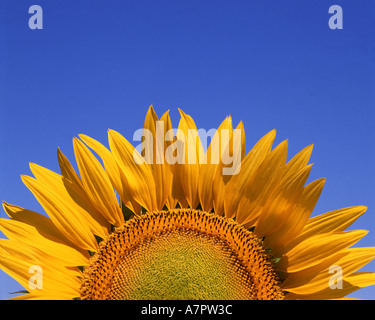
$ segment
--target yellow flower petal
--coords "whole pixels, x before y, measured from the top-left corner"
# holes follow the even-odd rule
[[[94,139],[88,136],[81,134],[79,134],[80,139],[90,148],[96,152],[102,160],[106,172],[113,186],[117,192],[120,196],[123,203],[131,210],[136,214],[140,213],[140,207],[139,203],[134,200],[124,186],[126,185],[126,179],[122,171],[117,163],[115,158],[111,152],[103,145]]]
[[[224,215],[224,200],[226,191],[226,187],[229,181],[234,175],[230,175],[224,174],[224,170],[230,166],[231,168],[235,166],[235,163],[227,164],[221,160],[215,171],[213,182],[213,189],[212,187],[213,195],[213,207],[216,214],[220,215]],[[244,127],[241,120],[235,129],[240,132],[241,138],[240,142],[234,138],[232,133],[231,138],[229,144],[225,148],[223,152],[228,155],[232,155],[234,157],[237,157],[240,155],[240,164],[241,164],[246,154],[245,134]],[[241,166],[236,174],[237,175],[241,174]],[[235,161],[233,157],[233,162]]]
[[[195,209],[198,207],[199,201],[198,187],[200,166],[199,161],[204,158],[204,153],[203,149],[194,120],[188,115],[179,109],[181,117],[177,134],[177,140],[183,143],[185,152],[184,161],[184,165],[178,166],[181,182],[181,184],[186,200],[191,208]]]
[[[165,152],[167,145],[165,139],[166,134],[169,127],[170,119],[167,113],[164,118],[159,120],[152,106],[151,105],[145,117],[144,128],[144,135],[145,139],[142,143],[146,161],[151,164],[151,168],[156,186],[155,190],[157,201],[157,208],[162,209],[171,193],[173,175],[169,164],[165,159]]]
[[[242,192],[242,196],[238,204],[236,219],[241,224],[245,223],[248,221],[255,221],[268,199],[268,195],[272,194],[275,189],[279,184],[287,158],[287,148],[288,146],[287,139],[273,149],[266,157],[259,167],[253,170],[251,175],[247,177],[243,177],[247,180],[244,184],[244,189]],[[225,200],[230,199],[226,194]],[[233,179],[232,178],[229,183],[230,185]]]
[[[38,229],[38,233],[39,233],[45,237],[50,238],[57,239],[63,243],[67,243],[77,249],[78,247],[70,241],[59,230],[53,223],[51,219],[41,214],[23,208],[18,206],[9,204],[4,201],[3,206],[4,210],[11,219],[33,226]]]
[[[274,139],[275,139],[276,131],[272,130],[256,143],[252,149],[245,157],[241,163],[241,170],[239,174],[232,176],[226,186],[226,189],[224,201],[224,209],[226,217],[233,217],[236,215],[239,203],[246,189],[246,187],[249,183],[249,178],[264,160],[271,149]]]
[[[149,164],[147,164],[137,150],[119,133],[113,130],[109,130],[109,142],[110,148],[114,155],[116,160],[126,179],[124,182],[126,183],[125,187],[133,198],[148,211],[157,210],[158,208],[155,191],[156,187],[151,168]]]
[[[62,242],[58,239],[50,235],[49,234],[50,239],[45,236],[47,235],[41,235],[36,227],[21,222],[8,219],[0,219],[0,230],[11,240],[27,243],[31,243],[37,247],[40,250],[54,258],[61,260],[61,263],[67,266],[85,266],[88,262],[88,253],[85,255],[81,252]]]
[[[66,179],[70,181],[80,187],[83,188],[81,179],[79,177],[75,171],[69,160],[66,157],[61,151],[62,150],[58,149],[58,160],[61,172],[61,175]]]
[[[206,157],[207,163],[204,164],[200,164],[200,168],[198,186],[198,190],[200,202],[203,210],[210,212],[213,208],[213,201],[214,195],[213,191],[214,183],[214,179],[216,171],[219,167],[221,160],[221,155],[226,150],[221,150],[227,147],[224,143],[222,133],[226,132],[229,138],[227,144],[229,145],[232,138],[232,121],[231,117],[227,117],[221,124],[216,131],[206,152]]]
[[[181,181],[179,173],[178,163],[171,165],[167,159],[165,159],[164,167],[166,166],[165,170],[167,171],[166,181],[171,184],[165,187],[165,191],[168,193],[169,192],[166,203],[167,209],[174,209],[179,201],[180,205],[187,208],[187,203],[182,190]],[[176,140],[174,135],[172,123],[169,114],[169,110],[161,116],[160,121],[163,121],[164,125],[165,139],[165,150],[164,154],[165,156],[168,149]],[[171,175],[171,178],[168,176]]]
[[[338,232],[313,236],[303,241],[283,255],[278,265],[278,269],[288,273],[295,272],[311,267],[318,264],[332,255],[344,250],[358,241],[368,233],[368,231],[362,230],[353,230],[355,231]]]
[[[30,162],[30,168],[37,180],[53,193],[56,194],[64,200],[66,204],[71,206],[71,210],[74,209],[75,211],[73,215],[77,214],[77,217],[84,220],[88,224],[89,224],[93,234],[97,235],[103,238],[107,236],[110,229],[110,225],[101,212],[94,206],[87,193],[84,189],[82,184],[73,182],[58,174],[50,170]]]
[[[287,178],[284,183],[281,182],[275,193],[270,196],[265,204],[261,215],[259,218],[255,232],[259,237],[268,236],[273,236],[279,230],[284,228],[288,221],[291,213],[299,200],[303,190],[304,185],[309,175],[312,166],[306,166]]]
[[[82,181],[83,186],[88,196],[99,212],[105,217],[107,221],[116,226],[120,226],[124,222],[124,218],[114,192],[110,181],[103,168],[95,157],[81,141],[75,138],[73,144],[76,158]]]
[[[325,213],[312,218],[308,220],[306,224],[297,237],[289,243],[284,245],[286,246],[283,249],[284,252],[289,250],[296,245],[302,241],[314,235],[338,231],[343,231],[349,226],[368,209],[364,206],[353,206],[355,207],[350,207],[336,210]]]
[[[297,171],[307,166],[309,160],[313,149],[313,145],[309,145],[296,154],[286,165],[285,167],[284,180],[288,175],[293,174]]]
[[[278,256],[288,250],[284,247],[300,234],[313,210],[319,198],[324,186],[326,180],[323,178],[315,181],[304,187],[294,207],[292,206],[289,212],[284,215],[282,219],[278,219],[280,228],[271,234],[266,239],[266,245],[274,249],[273,253]]]
[[[0,239],[0,264],[1,268],[15,279],[27,290],[39,291],[41,293],[45,291],[48,292],[52,292],[69,294],[71,298],[79,296],[79,291],[80,281],[78,277],[81,273],[77,270],[71,269],[62,266],[57,263],[57,261],[52,260],[41,251],[37,249],[13,240],[14,241]],[[34,273],[29,273],[31,267],[35,266],[40,267],[42,272],[42,281],[40,289],[31,289],[28,282]]]
[[[332,256],[321,263],[310,268],[293,273],[289,275],[282,285],[285,290],[292,293],[305,295],[308,294],[314,294],[317,292],[325,290],[329,287],[329,282],[334,273],[329,269],[333,266],[339,266],[342,270],[342,280],[346,280],[348,277],[375,258],[375,248],[352,248],[344,250],[340,253]]]
[[[314,294],[306,295],[302,295],[290,293],[286,296],[286,299],[291,300],[289,299],[296,300],[296,299],[303,300],[325,300],[332,299],[330,300],[343,299],[351,299],[344,297],[359,289],[375,284],[375,273],[365,272],[359,272],[351,275],[346,278],[343,282],[343,289],[335,289],[327,288],[321,291]]]
[[[60,184],[53,180],[50,180],[51,184],[50,186],[45,183],[27,176],[22,176],[22,180],[34,195],[49,216],[56,227],[72,242],[84,249],[94,251],[97,249],[97,244],[93,232],[94,230],[89,227],[95,225],[95,222],[92,218],[89,213],[85,211],[73,201],[71,197],[67,192],[62,181]],[[95,231],[100,231],[100,226],[96,226]],[[96,233],[100,235],[103,233],[101,232]],[[92,222],[91,226],[89,222]]]

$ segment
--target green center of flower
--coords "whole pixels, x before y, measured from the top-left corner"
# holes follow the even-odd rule
[[[227,300],[232,299],[281,299],[283,295],[271,262],[261,246],[260,240],[232,220],[204,212],[192,210],[176,210],[168,212],[157,212],[130,220],[124,226],[119,228],[104,241],[99,252],[95,254],[89,266],[85,271],[85,276],[81,290],[81,299],[130,299],[145,300],[166,299],[170,300],[213,299]]]
[[[250,295],[251,278],[250,274],[238,261],[233,252],[226,243],[216,237],[212,237],[189,230],[173,230],[158,234],[151,238],[146,238],[140,242],[130,255],[121,261],[115,271],[109,297],[113,299],[135,299],[139,300],[148,299],[186,300],[193,299],[243,299]]]

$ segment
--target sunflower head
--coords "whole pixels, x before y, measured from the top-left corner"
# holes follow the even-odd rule
[[[148,213],[130,220],[110,235],[102,244],[99,251],[92,260],[89,267],[85,271],[85,278],[81,290],[81,297],[87,299],[154,299],[158,297],[162,299],[182,300],[195,299],[281,299],[283,295],[271,260],[258,238],[231,219],[197,210],[185,209],[175,209],[173,210]]]
[[[322,191],[326,179],[319,179],[307,184],[312,165],[308,163],[313,148],[309,145],[287,161],[288,140],[273,147],[276,131],[272,130],[264,136],[247,153],[244,128],[242,121],[234,129],[231,117],[225,118],[216,131],[197,131],[194,119],[180,110],[179,128],[174,130],[168,111],[159,119],[151,105],[148,111],[140,135],[140,145],[136,148],[117,131],[108,130],[108,147],[85,135],[74,138],[73,143],[78,172],[59,149],[57,154],[61,172],[56,173],[35,164],[29,165],[34,177],[22,176],[23,181],[46,211],[44,215],[4,202],[3,206],[10,219],[0,219],[0,228],[8,239],[0,239],[0,267],[21,283],[28,292],[17,299],[239,299],[243,300],[276,299],[330,299],[343,298],[355,290],[375,283],[374,273],[355,272],[374,258],[375,248],[351,247],[366,234],[365,230],[344,231],[367,209],[363,206],[349,207],[310,217]]]

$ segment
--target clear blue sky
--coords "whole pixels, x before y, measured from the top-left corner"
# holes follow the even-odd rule
[[[0,199],[40,212],[44,212],[31,193],[21,182],[20,174],[31,174],[27,163],[34,162],[58,172],[57,146],[73,161],[72,138],[82,132],[107,144],[107,128],[117,130],[130,140],[135,130],[141,127],[148,107],[152,103],[159,115],[169,109],[177,127],[178,106],[194,118],[198,127],[206,130],[217,127],[227,114],[231,114],[235,123],[244,120],[248,150],[264,134],[274,128],[278,130],[277,143],[288,138],[290,156],[309,144],[315,144],[311,160],[314,164],[310,180],[326,176],[327,182],[313,215],[352,205],[368,205],[368,211],[350,228],[371,230],[357,246],[375,246],[375,154],[374,150],[375,62],[375,44],[373,36],[375,21],[375,2],[370,0],[354,1],[301,0],[269,1],[210,1],[206,0],[172,1],[127,1],[103,0],[99,1],[1,0],[0,81],[1,134]],[[43,8],[43,30],[30,30],[28,26],[28,8],[35,3]],[[330,30],[328,8],[335,4],[343,6],[343,30]],[[10,297],[9,293],[23,288],[0,271],[0,300]],[[375,299],[375,288],[371,287],[356,292],[351,296],[367,299]],[[361,271],[375,271],[374,261]],[[6,215],[1,207],[1,217]]]

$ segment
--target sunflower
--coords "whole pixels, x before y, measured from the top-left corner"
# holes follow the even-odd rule
[[[0,239],[1,268],[25,287],[25,294],[14,299],[255,299],[340,299],[360,288],[375,284],[375,273],[357,271],[375,257],[375,247],[351,247],[367,234],[365,230],[344,231],[367,210],[365,206],[355,206],[336,210],[310,218],[325,183],[325,178],[306,184],[312,166],[309,161],[313,146],[307,146],[287,162],[287,140],[272,148],[276,133],[274,129],[260,139],[249,152],[245,153],[245,135],[242,121],[234,130],[231,117],[226,117],[214,134],[208,148],[204,148],[193,119],[182,111],[177,132],[173,128],[168,111],[159,119],[151,105],[146,115],[140,147],[136,148],[117,132],[109,129],[109,148],[84,134],[72,140],[79,174],[58,148],[58,160],[61,173],[56,173],[32,163],[30,167],[34,177],[22,176],[22,180],[34,195],[45,211],[44,215],[4,202],[3,206],[10,219],[0,219],[0,228],[8,239]]]

